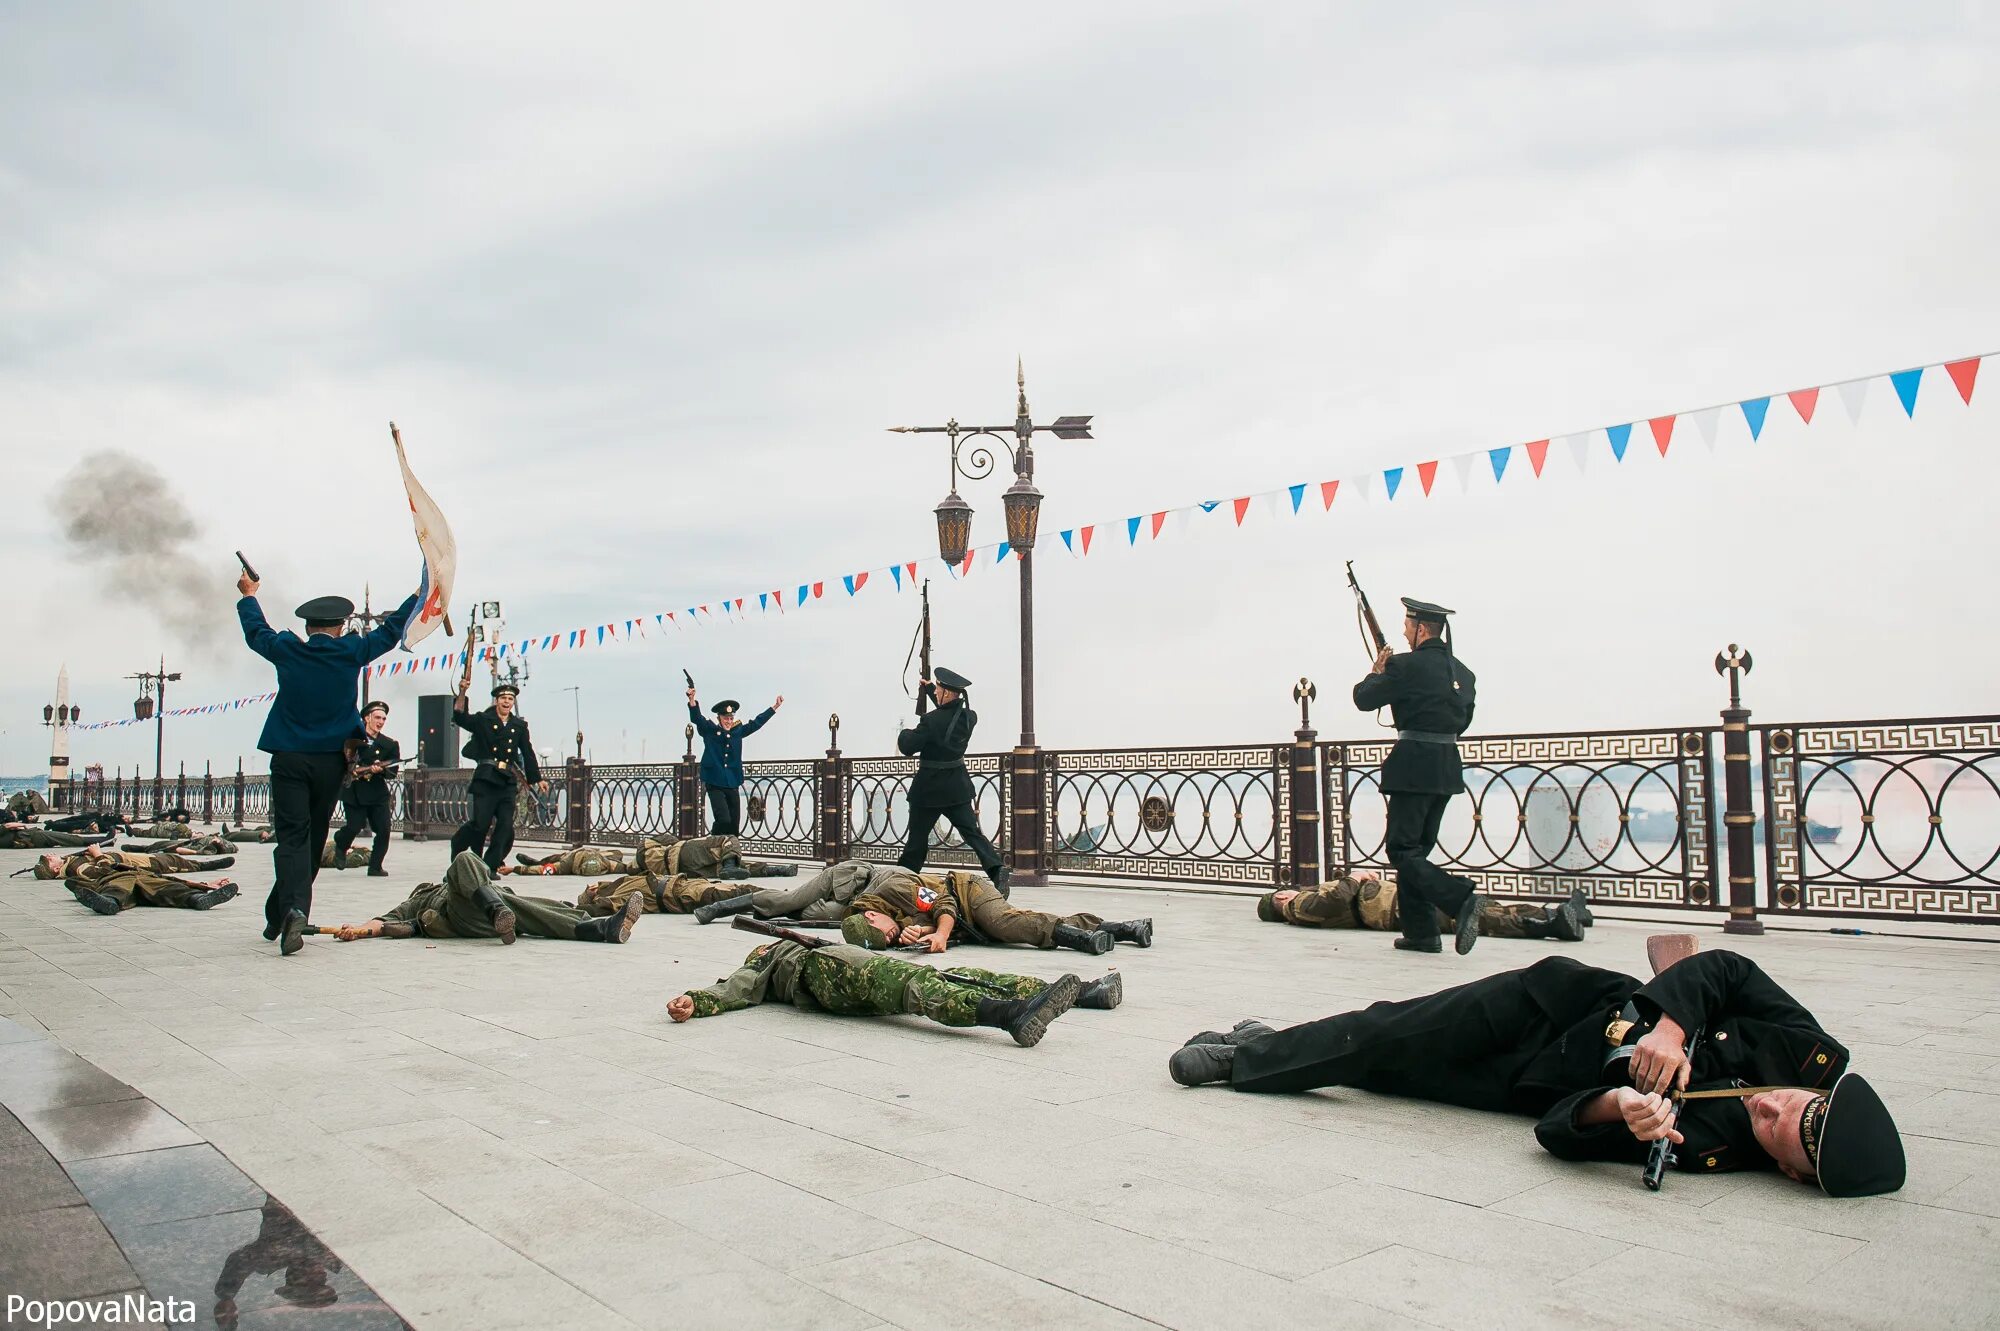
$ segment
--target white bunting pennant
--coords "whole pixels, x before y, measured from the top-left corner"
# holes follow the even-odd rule
[[[1851,423],[1858,423],[1870,382],[1865,378],[1845,382],[1837,385],[1840,397]]]

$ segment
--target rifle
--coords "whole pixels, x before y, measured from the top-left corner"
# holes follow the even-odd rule
[[[930,697],[921,683],[930,679],[932,666],[932,624],[928,596],[928,578],[922,584],[920,621],[905,663],[905,679],[912,658],[917,659],[920,679],[916,700],[916,712],[920,718],[927,713]]]
[[[1354,573],[1352,560],[1346,561],[1347,581],[1357,600],[1357,624],[1365,633],[1367,640],[1372,641],[1373,647],[1371,655],[1378,655],[1388,647],[1387,639],[1375,616],[1365,591],[1360,587]]]
[[[1648,1190],[1658,1191],[1662,1184],[1664,1172],[1677,1160],[1670,1137],[1663,1136],[1651,1142],[1647,1162],[1642,1178]],[[1705,1028],[1699,1026],[1689,1035],[1685,1048],[1686,1057],[1692,1062]],[[1677,1127],[1684,1103],[1684,1096],[1673,1095],[1673,1118],[1667,1126],[1671,1129]]]
[[[469,631],[464,653],[463,667],[456,692],[459,699],[465,699],[470,689],[474,648]]]
[[[809,949],[815,949],[830,945],[832,940],[815,937],[747,915],[737,915],[732,921],[733,928],[781,940],[797,943]]]

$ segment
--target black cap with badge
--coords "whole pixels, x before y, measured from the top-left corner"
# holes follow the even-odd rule
[[[504,681],[496,684],[492,689],[491,696],[497,698],[503,694],[518,697],[520,690],[516,684]]]
[[[939,667],[932,673],[936,685],[962,693],[971,687],[971,681],[958,673],[947,668]]]
[[[350,599],[338,596],[324,596],[310,600],[296,608],[295,613],[310,628],[336,627],[343,624],[354,614],[355,608]]]
[[[1827,1095],[1807,1106],[1800,1120],[1801,1144],[1814,1163],[1818,1182],[1825,1194],[1836,1197],[1859,1197],[1894,1192],[1902,1187],[1906,1178],[1905,1153],[1894,1120],[1878,1093],[1860,1075],[1849,1073],[1839,1078]]]
[[[733,716],[738,713],[740,706],[738,700],[726,699],[716,703],[711,710],[718,716]]]

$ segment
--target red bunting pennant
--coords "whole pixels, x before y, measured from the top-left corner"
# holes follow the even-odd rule
[[[1087,525],[1081,528],[1081,546],[1083,554],[1088,555],[1095,525]]]
[[[1423,492],[1427,497],[1430,495],[1438,465],[1436,460],[1418,463],[1418,471]]]
[[[968,575],[972,567],[976,551],[969,548],[960,566],[959,571],[961,576]]]
[[[1248,496],[1233,500],[1235,521],[1237,526],[1241,525],[1251,500]]]
[[[868,572],[864,571],[855,575],[854,582],[854,587],[857,592],[865,586],[869,576]]]
[[[814,599],[819,599],[823,594],[824,583],[816,581],[812,585],[812,592]]]
[[[1543,466],[1550,441],[1546,438],[1525,444],[1525,448],[1529,457],[1533,471],[1537,478],[1542,474]]]
[[[904,566],[908,578],[914,583],[917,578],[917,563],[913,561],[908,563]]]
[[[1156,540],[1162,529],[1167,515],[1167,511],[1159,511],[1151,515],[1151,536]]]
[[[1336,480],[1321,482],[1320,487],[1323,503],[1323,511],[1330,509],[1335,498],[1340,482]]]
[[[1947,364],[1944,367],[1961,395],[1962,401],[1969,405],[1980,363],[1980,357]]]
[[[1820,389],[1816,387],[1789,392],[1787,396],[1804,423],[1810,424],[1815,410]]]
[[[1667,455],[1677,418],[1674,414],[1650,419],[1649,424],[1659,455],[1663,457]]]

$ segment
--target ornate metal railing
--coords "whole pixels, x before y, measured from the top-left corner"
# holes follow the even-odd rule
[[[1467,794],[1447,805],[1433,859],[1472,876],[1491,895],[1548,899],[1580,888],[1596,903],[1656,910],[1726,911],[1731,932],[1756,932],[1759,910],[1782,917],[1838,915],[2000,925],[2000,715],[1751,726],[1737,690],[1750,658],[1733,648],[1716,662],[1733,683],[1719,726],[1464,737],[1460,743]],[[1012,752],[968,756],[978,820],[1023,882],[1042,869],[1068,877],[1249,886],[1312,884],[1354,867],[1386,868],[1387,803],[1380,770],[1394,742],[1385,737],[1321,743],[1309,725],[1310,690],[1301,686],[1301,725],[1289,744]],[[913,758],[844,756],[831,745],[823,758],[748,763],[744,792],[746,849],[768,858],[895,860],[903,852]],[[708,821],[693,756],[675,763],[635,766],[549,765],[550,792],[521,792],[516,834],[525,841],[633,843],[646,834],[701,835]],[[71,809],[115,808],[140,821],[180,804],[215,822],[268,822],[269,776],[239,772],[163,779],[73,777],[64,793]],[[469,771],[413,768],[391,783],[396,826],[409,837],[446,837],[467,816]],[[969,866],[974,856],[940,823],[930,862]]]
[[[1716,796],[1709,757],[1714,747],[1709,731],[1626,731],[1467,737],[1459,744],[1467,796],[1447,804],[1434,858],[1478,879],[1484,892],[1507,897],[1564,896],[1581,887],[1595,901],[1653,907],[1713,909],[1716,905]],[[1387,869],[1387,804],[1380,772],[1393,740],[1323,744],[1326,862],[1338,871],[1356,867]]]
[[[1289,746],[1251,745],[1062,751],[1045,755],[1051,811],[1048,855],[1054,871],[1101,877],[1267,885],[1287,881],[1289,789],[1283,768]]]
[[[1755,726],[1763,773],[1767,907],[1786,914],[1925,918],[1964,922],[1991,922],[2000,917],[2000,716]]]

